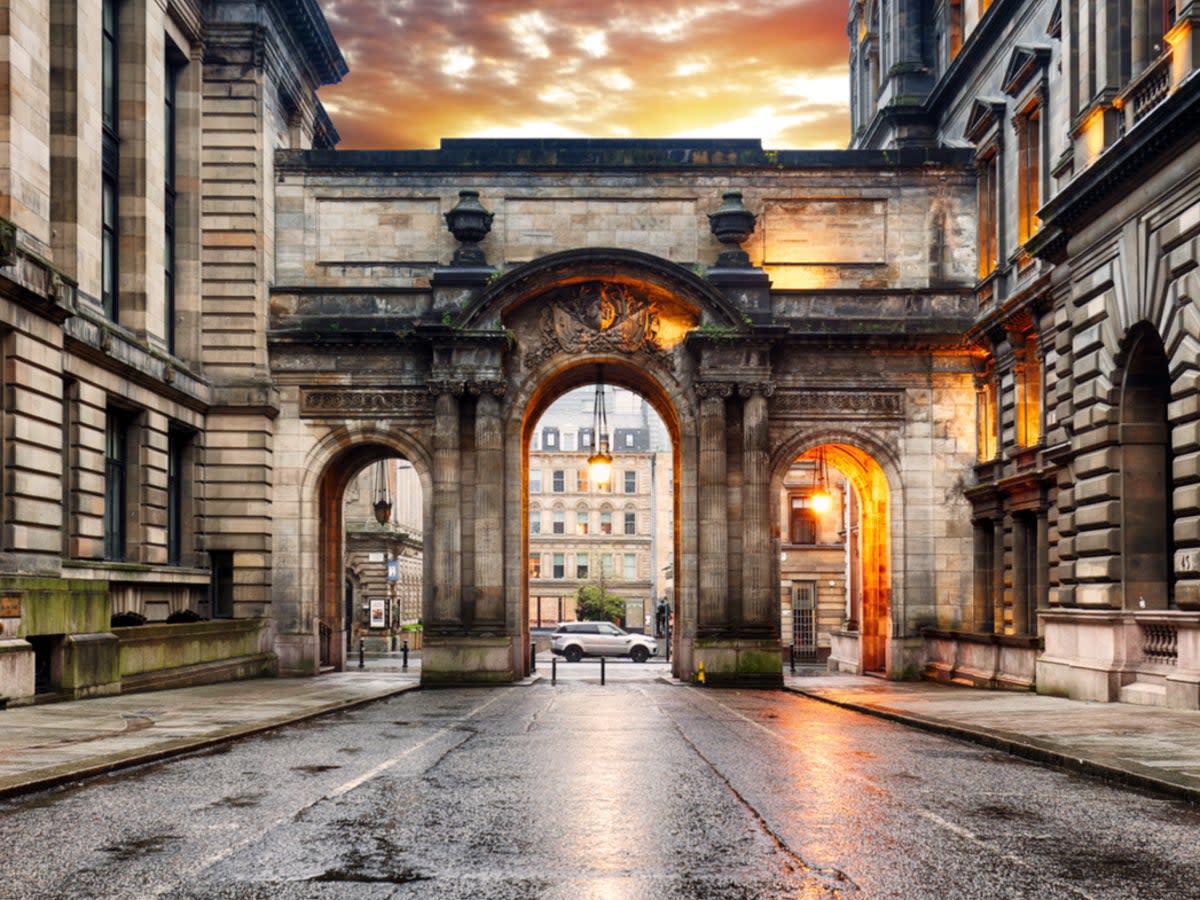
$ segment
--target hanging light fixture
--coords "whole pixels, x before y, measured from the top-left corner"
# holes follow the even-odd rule
[[[609,442],[604,394],[603,374],[602,367],[598,367],[597,382],[594,400],[592,431],[592,454],[588,459],[589,477],[593,484],[606,484],[610,479],[613,459],[609,451]]]
[[[380,460],[376,465],[374,476],[374,494],[375,498],[373,509],[376,520],[382,526],[389,522],[392,510],[392,504],[390,496],[390,489],[385,460]]]
[[[832,507],[833,499],[830,489],[823,446],[816,449],[816,485],[810,497],[810,503],[814,511],[822,514],[829,511]]]

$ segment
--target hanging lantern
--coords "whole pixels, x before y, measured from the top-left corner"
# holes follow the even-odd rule
[[[810,496],[810,504],[813,510],[820,514],[826,513],[832,508],[833,498],[830,489],[823,447],[818,447],[816,453],[816,485],[813,492]]]
[[[390,520],[392,509],[392,504],[390,496],[390,491],[386,469],[386,461],[381,460],[377,463],[375,473],[375,501],[373,505],[373,509],[376,520],[381,526],[387,525]]]
[[[589,478],[593,484],[607,484],[611,476],[613,458],[609,451],[609,442],[604,395],[603,374],[602,367],[598,369],[598,377],[593,407],[592,454],[588,459]]]

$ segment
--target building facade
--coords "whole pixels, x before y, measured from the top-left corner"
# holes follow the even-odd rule
[[[940,621],[930,649],[932,674],[979,683],[1020,685],[1079,698],[1141,702],[1196,708],[1200,703],[1200,592],[1197,422],[1196,218],[1200,203],[1200,79],[1197,75],[1200,9],[1182,0],[1070,3],[985,0],[928,4],[883,0],[850,4],[855,147],[962,146],[972,148],[977,176],[975,320],[964,336],[975,352],[978,432],[976,462],[964,493],[971,503],[975,548],[974,602]]]

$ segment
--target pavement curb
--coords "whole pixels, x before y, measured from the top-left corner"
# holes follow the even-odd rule
[[[1024,759],[1109,782],[1167,795],[1200,805],[1200,789],[1165,778],[1156,773],[1135,771],[1128,764],[1118,765],[1091,758],[1066,753],[1054,746],[1036,739],[1003,732],[983,731],[945,720],[899,711],[890,707],[870,705],[833,697],[791,685],[784,685],[786,691],[835,706],[1004,752]]]
[[[370,696],[338,701],[302,712],[283,715],[270,720],[246,726],[233,726],[198,738],[183,738],[150,751],[135,751],[113,754],[101,762],[75,766],[67,764],[30,778],[14,777],[10,779],[0,779],[0,799],[5,799],[80,781],[116,771],[153,763],[208,749],[240,739],[326,715],[363,706],[421,688],[420,684],[407,684]]]

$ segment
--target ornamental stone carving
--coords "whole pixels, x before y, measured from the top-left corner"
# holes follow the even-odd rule
[[[315,416],[332,414],[345,415],[393,415],[424,416],[431,414],[432,408],[428,394],[417,390],[322,389],[318,390],[301,390],[300,415]]]
[[[867,416],[889,418],[903,417],[904,412],[903,393],[892,391],[804,391],[782,394],[777,397],[773,409],[776,415]]]
[[[596,281],[573,286],[551,296],[539,319],[538,330],[542,344],[526,357],[526,366],[532,369],[557,353],[614,352],[629,355],[655,356],[666,353],[658,340],[659,316],[652,304],[625,285]]]
[[[695,385],[696,394],[702,399],[713,398],[726,399],[730,397],[734,394],[734,384],[726,382],[700,382]]]

